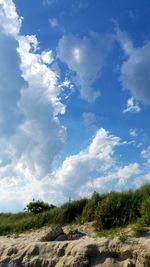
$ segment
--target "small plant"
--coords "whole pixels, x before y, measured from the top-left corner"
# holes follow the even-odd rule
[[[136,223],[133,227],[132,229],[133,229],[135,237],[139,237],[143,235],[146,231],[145,226],[144,228],[144,223],[142,219],[143,218],[139,218]]]
[[[125,243],[128,238],[127,234],[123,231],[119,233],[119,239],[121,243]]]
[[[77,215],[75,219],[75,224],[80,225],[84,223],[83,219],[81,215]]]

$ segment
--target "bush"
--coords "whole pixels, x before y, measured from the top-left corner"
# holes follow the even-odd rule
[[[49,205],[49,204],[42,201],[34,201],[34,200],[28,204],[27,205],[25,209],[27,212],[32,212],[33,214],[37,214],[51,209],[52,208],[56,207],[52,205]]]
[[[60,207],[60,211],[61,221],[63,224],[71,223],[71,222],[75,221],[77,216],[81,216],[82,213],[85,206],[87,202],[87,199],[80,199],[82,200],[71,201],[73,202],[68,202],[64,204]]]
[[[95,219],[95,211],[97,207],[99,202],[104,198],[104,195],[100,195],[96,192],[94,192],[91,198],[88,200],[86,205],[84,209],[82,214],[82,218],[83,222],[92,221]]]
[[[96,227],[99,229],[109,229],[112,227],[116,227],[125,225],[128,223],[132,222],[136,217],[137,216],[135,206],[133,209],[133,195],[132,191],[128,191],[128,192],[119,193],[115,192],[112,192],[105,197],[99,204],[96,210],[95,216],[96,222]]]
[[[150,196],[148,197],[144,200],[143,201],[141,207],[141,215],[144,223],[149,226],[150,224]]]

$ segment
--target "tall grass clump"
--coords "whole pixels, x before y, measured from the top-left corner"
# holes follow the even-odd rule
[[[82,221],[85,222],[89,222],[94,220],[95,218],[95,211],[99,203],[104,199],[105,195],[101,195],[96,192],[94,192],[90,199],[89,198],[86,204],[84,209],[83,210],[82,217]]]
[[[140,216],[139,207],[139,202],[135,195],[132,191],[128,191],[126,192],[122,192],[120,193],[116,192],[112,192],[108,194],[107,195],[99,204],[97,208],[95,213],[96,227],[99,229],[109,229],[113,227],[123,226],[129,223],[133,222]]]
[[[150,226],[150,196],[146,198],[145,198],[142,203],[141,208],[141,214],[143,222],[148,226]]]

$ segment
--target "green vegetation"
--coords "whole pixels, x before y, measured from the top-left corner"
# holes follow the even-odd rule
[[[134,230],[136,236],[142,234],[146,226],[150,226],[150,185],[145,185],[134,191],[112,192],[101,195],[95,192],[90,199],[82,199],[74,201],[70,201],[64,204],[60,207],[56,207],[42,201],[33,201],[28,204],[24,212],[16,214],[0,214],[0,235],[7,235],[13,233],[19,233],[31,229],[36,229],[41,227],[45,225],[54,224],[58,223],[62,225],[73,223],[77,223],[80,224],[86,222],[95,221],[95,225],[96,229],[100,232],[99,235],[103,234],[103,236],[118,232],[118,228],[121,232],[121,228],[126,226],[129,224],[134,224],[133,230]],[[121,234],[120,237],[123,242],[126,238],[124,234]]]
[[[146,225],[150,225],[150,196],[146,198],[145,198],[143,202],[142,201],[141,209],[141,213],[143,220],[143,221]]]
[[[135,194],[131,191],[127,191],[129,192],[116,193],[118,192],[112,192],[106,195],[106,196],[98,205],[95,212],[96,225],[99,230],[104,229],[109,229],[113,227],[123,226],[135,221],[140,215],[138,205],[139,205],[138,201],[135,200]]]
[[[139,218],[135,224],[134,224],[132,228],[134,233],[135,237],[139,237],[143,235],[146,231],[145,226],[143,219],[144,218]]]
[[[49,204],[42,201],[35,201],[33,198],[33,201],[28,203],[25,209],[25,211],[30,212],[34,213],[32,214],[37,214],[51,209],[55,207],[55,206],[51,204],[50,206]]]
[[[109,229],[104,229],[102,230],[97,232],[97,236],[100,237],[112,238],[116,236],[120,236],[120,235],[124,230],[124,228],[122,227],[118,227]]]

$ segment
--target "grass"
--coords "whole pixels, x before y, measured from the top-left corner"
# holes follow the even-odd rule
[[[127,229],[122,227],[118,227],[116,228],[112,228],[108,230],[106,229],[102,230],[97,232],[97,236],[99,237],[103,237],[112,238],[116,236],[118,236],[123,232],[125,231],[123,230]]]
[[[37,229],[43,226],[53,224],[69,225],[73,223],[81,224],[86,222],[95,221],[95,226],[98,231],[98,236],[112,237],[120,234],[120,239],[125,240],[126,238],[123,231],[124,227],[130,224],[134,224],[133,230],[136,236],[143,234],[145,230],[145,226],[150,226],[150,210],[149,206],[150,198],[150,185],[146,185],[134,191],[115,192],[111,192],[104,195],[100,195],[95,192],[90,199],[82,199],[74,201],[70,201],[64,204],[60,207],[55,207],[49,210],[41,212],[38,214],[33,214],[33,212],[23,212],[16,214],[9,214],[11,213],[4,214],[0,214],[0,235],[8,235],[16,233],[20,233],[30,229]],[[145,223],[144,227],[141,223],[141,219]],[[142,209],[140,208],[142,203]]]
[[[139,237],[144,235],[147,231],[144,223],[142,219],[138,219],[136,223],[133,225],[132,229],[134,233],[135,237]]]

